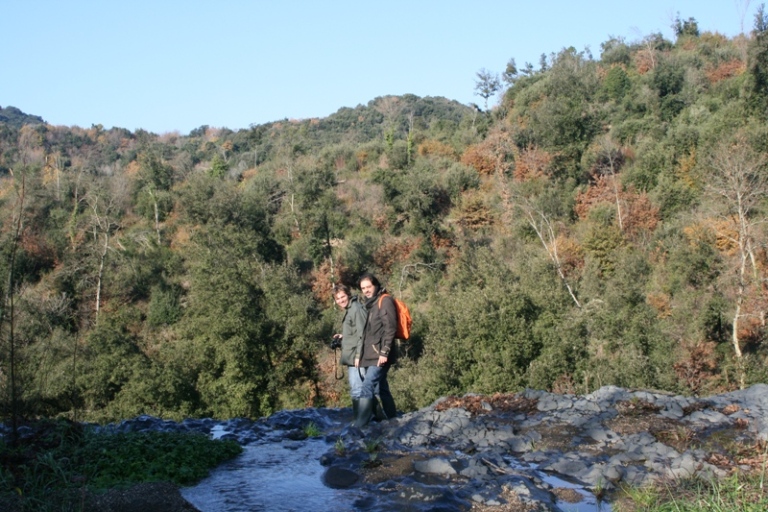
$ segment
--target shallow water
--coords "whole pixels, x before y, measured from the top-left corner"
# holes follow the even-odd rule
[[[334,489],[327,487],[323,482],[323,475],[327,468],[321,465],[320,458],[333,447],[323,438],[310,438],[305,440],[260,441],[245,445],[241,455],[217,468],[206,478],[193,487],[184,488],[180,491],[184,498],[202,512],[227,512],[266,511],[287,512],[322,511],[349,512],[363,510],[402,510],[404,504],[398,502],[393,495],[375,493],[360,488]],[[610,503],[600,501],[583,486],[534,469],[529,465],[509,456],[504,459],[511,467],[532,472],[539,478],[553,487],[573,489],[584,498],[578,503],[556,502],[563,512],[611,512]],[[211,431],[212,437],[217,438],[227,434],[229,429],[218,424]],[[406,504],[409,510],[430,510],[429,503],[411,503]]]
[[[555,476],[546,474],[541,474],[541,478],[546,482],[556,488],[565,488],[572,489],[579,493],[582,497],[582,501],[578,503],[569,503],[562,501],[558,501],[557,504],[564,512],[611,512],[612,508],[608,502],[598,500],[594,494],[587,490],[581,485],[572,483],[561,479]]]
[[[325,486],[321,480],[325,469],[318,460],[330,447],[324,440],[310,439],[304,441],[291,441],[256,443],[245,446],[240,456],[214,470],[209,477],[192,487],[181,489],[182,496],[202,512],[277,511],[322,511],[331,510],[343,512],[356,510],[353,504],[361,495],[360,490],[335,490]]]

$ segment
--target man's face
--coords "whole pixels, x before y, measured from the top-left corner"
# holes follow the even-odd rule
[[[361,291],[366,298],[372,298],[375,292],[375,288],[371,281],[367,279],[365,279],[360,282]]]
[[[336,303],[341,309],[345,309],[348,306],[349,302],[349,297],[345,292],[341,291],[336,294],[334,298]]]

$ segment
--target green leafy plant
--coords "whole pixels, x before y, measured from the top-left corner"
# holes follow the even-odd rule
[[[0,500],[20,501],[23,510],[49,510],[50,503],[57,502],[61,507],[54,510],[77,510],[85,493],[142,482],[170,482],[180,485],[189,485],[205,477],[210,469],[242,452],[240,445],[230,440],[213,440],[204,434],[167,432],[106,433],[87,429],[77,423],[45,421],[31,427],[37,430],[36,435],[20,441],[15,447],[0,442]]]
[[[310,422],[305,426],[303,430],[305,434],[309,437],[316,437],[321,435],[322,431],[314,422]]]
[[[334,445],[334,449],[336,454],[340,456],[342,456],[346,455],[346,447],[345,445],[342,437],[338,437]]]
[[[371,468],[378,467],[384,463],[378,458],[378,453],[374,452],[369,453],[369,458],[362,463],[363,467],[367,468]]]
[[[378,451],[381,447],[381,442],[382,442],[380,438],[373,438],[369,439],[365,439],[364,446],[366,453],[373,454]]]

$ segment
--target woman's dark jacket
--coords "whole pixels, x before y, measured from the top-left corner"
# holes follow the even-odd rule
[[[342,322],[342,330],[341,351],[340,364],[348,366],[354,366],[356,358],[359,358],[362,352],[363,334],[366,322],[366,316],[367,312],[356,296],[350,298]]]

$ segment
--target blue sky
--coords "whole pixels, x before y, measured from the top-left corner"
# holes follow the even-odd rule
[[[681,19],[695,18],[701,31],[718,32],[729,37],[751,30],[758,3],[747,0],[538,1],[494,0],[387,0],[383,2],[335,0],[219,0],[215,1],[143,0],[118,1],[106,0],[0,0],[2,23],[0,57],[0,107],[14,106],[56,125],[140,128],[159,134],[176,131],[184,134],[202,125],[238,129],[271,121],[328,116],[342,107],[354,107],[384,95],[443,96],[464,103],[483,103],[474,93],[476,72],[483,68],[500,74],[511,57],[522,67],[527,61],[538,67],[540,56],[571,46],[600,56],[600,44],[613,35],[633,42],[657,31],[673,41],[671,26],[678,12]]]

